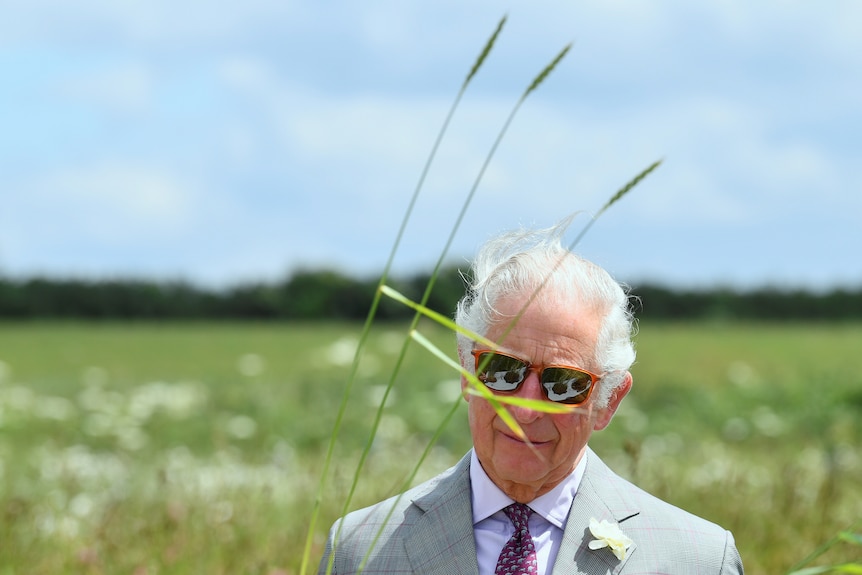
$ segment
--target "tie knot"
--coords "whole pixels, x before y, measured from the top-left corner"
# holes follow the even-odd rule
[[[514,503],[504,508],[503,511],[511,521],[517,531],[529,531],[528,526],[528,521],[533,512],[531,508],[524,504],[520,503]]]

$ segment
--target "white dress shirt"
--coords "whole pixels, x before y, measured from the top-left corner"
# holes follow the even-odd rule
[[[513,534],[514,527],[502,509],[515,502],[490,480],[478,460],[474,449],[471,455],[470,472],[474,534],[480,575],[494,575],[497,561],[503,547]],[[539,575],[550,573],[561,544],[567,518],[576,492],[584,473],[586,457],[582,457],[575,469],[565,480],[548,492],[527,504],[534,512],[529,519],[529,528],[536,549]]]

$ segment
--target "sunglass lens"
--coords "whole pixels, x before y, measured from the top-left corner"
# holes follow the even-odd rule
[[[546,391],[549,400],[569,404],[579,404],[585,401],[592,385],[592,379],[589,374],[572,369],[560,368],[546,368],[542,374],[542,383]]]
[[[513,391],[524,381],[528,367],[525,363],[517,359],[494,353],[482,353],[476,358],[477,378],[489,388],[496,391]]]

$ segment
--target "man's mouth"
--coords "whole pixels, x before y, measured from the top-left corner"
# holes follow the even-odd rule
[[[528,437],[519,437],[511,430],[508,429],[504,431],[499,431],[499,433],[511,441],[516,442],[527,445],[527,444],[531,444],[534,446],[540,446],[550,442],[533,439]]]

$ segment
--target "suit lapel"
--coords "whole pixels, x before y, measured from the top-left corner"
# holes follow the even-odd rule
[[[630,547],[625,560],[619,561],[609,549],[591,550],[588,547],[589,542],[594,539],[589,530],[590,519],[603,520],[619,523],[624,530],[624,521],[638,514],[639,510],[626,502],[621,493],[616,487],[617,476],[588,448],[586,455],[587,459],[585,472],[575,497],[569,514],[563,539],[553,570],[554,574],[602,575],[619,573],[637,548],[637,541]]]
[[[470,490],[469,469],[470,453],[457,464],[452,474],[442,480],[436,488],[412,501],[423,513],[411,527],[405,538],[406,551],[414,573],[433,575],[477,575],[478,569],[473,531],[472,500]]]
[[[473,527],[469,472],[469,452],[456,466],[452,473],[441,480],[437,487],[414,499],[413,503],[422,513],[405,536],[406,552],[414,572],[429,575],[476,575],[478,571]],[[640,510],[628,502],[620,488],[619,478],[588,447],[585,472],[570,511],[563,539],[552,573],[559,575],[618,575],[637,548],[637,541],[630,547],[625,560],[619,561],[608,549],[590,550],[587,545],[593,538],[589,531],[590,518],[618,522],[624,531],[626,520],[639,514]]]

